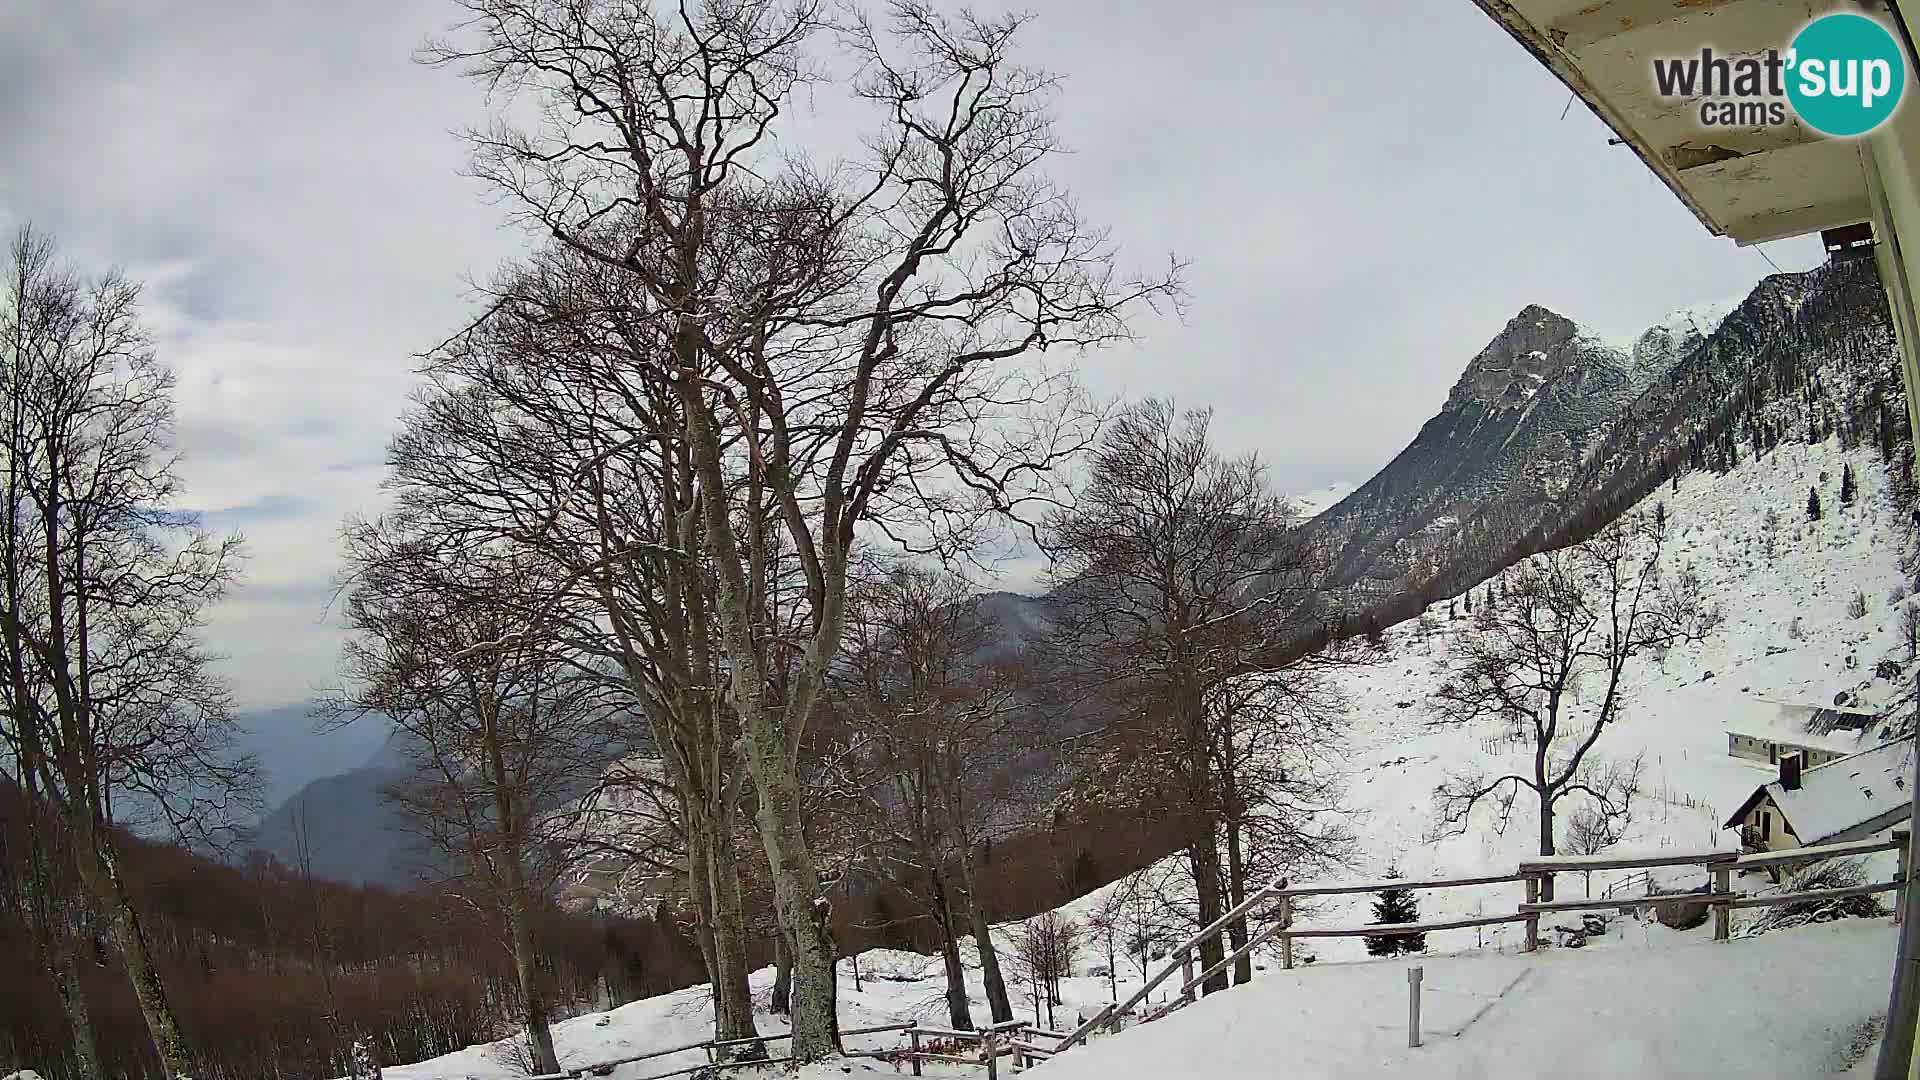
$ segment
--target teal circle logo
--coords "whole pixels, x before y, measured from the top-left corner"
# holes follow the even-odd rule
[[[1803,123],[1823,134],[1842,138],[1870,133],[1892,115],[1902,96],[1907,73],[1901,45],[1887,28],[1875,20],[1852,12],[1825,15],[1807,24],[1794,38],[1788,57],[1787,98]]]

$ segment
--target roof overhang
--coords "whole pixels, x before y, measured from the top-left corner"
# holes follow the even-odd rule
[[[1656,58],[1698,56],[1704,45],[1725,56],[1757,55],[1772,47],[1784,50],[1804,23],[1844,5],[1822,0],[1474,0],[1601,117],[1711,232],[1748,245],[1868,220],[1871,215],[1866,174],[1857,140],[1827,138],[1802,126],[1788,109],[1788,124],[1776,127],[1708,127],[1700,122],[1700,99],[1663,99],[1655,91],[1652,61]],[[1859,3],[1871,12],[1879,4]]]
[[[1729,829],[1736,828],[1740,823],[1761,801],[1769,798],[1770,794],[1767,783],[1756,787],[1753,792],[1726,821],[1721,828]]]

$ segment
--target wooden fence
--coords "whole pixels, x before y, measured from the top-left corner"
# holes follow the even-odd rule
[[[1404,935],[1512,923],[1526,924],[1525,950],[1538,949],[1540,916],[1552,913],[1603,910],[1625,911],[1674,903],[1706,904],[1712,915],[1714,941],[1729,940],[1732,910],[1860,896],[1899,890],[1909,872],[1907,832],[1898,829],[1889,838],[1747,854],[1719,851],[1532,859],[1521,861],[1513,873],[1433,880],[1391,880],[1292,887],[1284,877],[1262,887],[1169,953],[1169,962],[1124,1001],[1108,1005],[1071,1032],[1052,1031],[1016,1019],[973,1032],[904,1022],[845,1030],[842,1038],[904,1031],[909,1045],[889,1050],[847,1051],[847,1055],[910,1064],[912,1075],[922,1075],[922,1062],[935,1061],[985,1066],[989,1080],[997,1080],[1000,1059],[1026,1068],[1081,1044],[1097,1029],[1116,1030],[1157,987],[1180,973],[1180,988],[1165,1005],[1142,1016],[1145,1023],[1196,1000],[1196,990],[1210,978],[1277,939],[1284,968],[1293,968],[1295,939]],[[1522,881],[1525,898],[1513,912],[1412,923],[1339,927],[1294,927],[1295,900],[1307,897],[1377,893],[1388,889],[1431,890],[1496,885]],[[1898,869],[1890,882],[1745,896],[1732,892],[1732,874],[1756,870],[1777,870],[1795,864],[1888,851],[1899,851]],[[735,1040],[695,1042],[528,1079],[569,1080],[609,1075],[616,1067],[697,1050],[705,1051],[706,1062],[644,1077],[654,1080],[743,1066],[791,1061],[768,1053],[768,1044],[791,1038],[786,1032]],[[1597,898],[1543,900],[1548,884],[1561,874],[1623,869],[1640,871],[1627,881],[1646,884],[1648,896],[1619,896],[1613,887]],[[1707,871],[1706,892],[1652,894],[1651,869],[1694,865]],[[1228,926],[1264,905],[1275,914],[1267,926],[1235,950],[1225,938]],[[1213,936],[1221,939],[1224,958],[1196,973],[1193,966],[1200,946]],[[759,1047],[762,1056],[735,1060],[725,1051],[750,1044]],[[1896,898],[1894,919],[1897,924],[1904,916],[1904,894]],[[973,1044],[972,1053],[954,1052],[959,1044]]]
[[[841,1038],[898,1032],[908,1035],[906,1048],[844,1051],[846,1057],[867,1057],[910,1066],[912,1076],[922,1076],[922,1064],[929,1061],[985,1066],[989,1080],[997,1080],[999,1060],[1010,1057],[1015,1064],[1030,1066],[1059,1052],[1057,1046],[1043,1045],[1039,1040],[1061,1040],[1068,1034],[1039,1028],[1023,1020],[1012,1020],[971,1031],[904,1022],[841,1030]],[[526,1080],[579,1080],[610,1075],[617,1067],[703,1050],[705,1062],[650,1074],[642,1080],[661,1080],[700,1073],[717,1074],[726,1069],[791,1062],[791,1056],[773,1057],[767,1044],[791,1039],[786,1032],[729,1040],[710,1040],[672,1046],[547,1074],[532,1075]],[[736,1057],[725,1052],[750,1045],[759,1048],[759,1055]],[[960,1043],[972,1043],[973,1051],[957,1052]]]
[[[1560,912],[1609,910],[1626,911],[1674,903],[1706,904],[1712,916],[1714,941],[1729,940],[1732,910],[1850,897],[1899,890],[1908,873],[1908,833],[1897,829],[1890,838],[1747,854],[1726,850],[1522,860],[1513,873],[1435,880],[1397,879],[1359,883],[1290,887],[1285,878],[1267,885],[1174,949],[1167,965],[1125,1001],[1109,1005],[1060,1041],[1056,1053],[1083,1042],[1097,1029],[1115,1030],[1154,989],[1180,971],[1180,988],[1166,1004],[1141,1016],[1146,1023],[1195,1001],[1195,989],[1254,950],[1278,940],[1284,969],[1294,967],[1293,943],[1296,939],[1393,936],[1512,923],[1525,923],[1525,950],[1538,949],[1540,916]],[[1298,928],[1293,925],[1294,905],[1299,898],[1381,892],[1389,889],[1430,890],[1494,885],[1523,882],[1524,899],[1513,912],[1402,924]],[[1856,886],[1743,896],[1732,892],[1733,873],[1885,851],[1898,850],[1900,863],[1892,880]],[[1646,884],[1649,895],[1634,897],[1616,895],[1613,890],[1598,898],[1543,900],[1558,875],[1620,869],[1641,871],[1631,879]],[[1699,866],[1708,873],[1707,892],[1652,895],[1652,868]],[[1226,927],[1264,904],[1274,904],[1275,919],[1236,950],[1224,941]],[[1194,959],[1202,942],[1220,936],[1225,958],[1194,974]],[[1896,899],[1894,917],[1897,924],[1904,916],[1904,896]]]

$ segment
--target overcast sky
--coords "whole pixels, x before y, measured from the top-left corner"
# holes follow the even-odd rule
[[[1178,4],[1155,0],[1034,0],[1024,58],[1066,75],[1059,130],[1075,152],[1055,169],[1134,261],[1152,263],[1171,251],[1193,260],[1187,319],[1143,324],[1139,346],[1088,357],[1087,381],[1108,394],[1163,394],[1217,409],[1216,433],[1230,450],[1258,449],[1286,492],[1367,479],[1436,411],[1464,364],[1525,304],[1536,301],[1612,336],[1629,336],[1675,307],[1741,294],[1770,269],[1759,253],[1713,238],[1579,105],[1561,120],[1568,93],[1468,0]],[[338,632],[326,608],[338,526],[345,514],[378,512],[382,453],[410,380],[411,356],[453,329],[472,306],[465,286],[527,246],[460,168],[465,154],[452,131],[485,115],[481,92],[448,72],[411,64],[412,48],[454,16],[446,0],[214,0],[161,4],[73,0],[11,0],[0,16],[0,225],[31,221],[52,230],[83,267],[118,263],[148,283],[148,317],[178,375],[180,431],[190,503],[249,538],[249,582],[216,615],[211,637],[245,706],[300,701],[332,681]],[[1766,252],[1788,271],[1817,262],[1816,243],[1771,244]]]

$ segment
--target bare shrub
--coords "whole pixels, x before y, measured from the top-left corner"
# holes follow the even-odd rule
[[[1748,931],[1753,934],[1846,918],[1876,918],[1887,913],[1877,898],[1871,894],[1845,897],[1796,901],[1764,909]],[[1790,893],[1862,886],[1868,881],[1864,866],[1857,860],[1828,860],[1802,869],[1791,877],[1784,891]]]
[[[1054,1008],[1062,1003],[1060,992],[1061,981],[1070,975],[1081,946],[1082,928],[1072,920],[1062,918],[1055,912],[1047,912],[1026,921],[1021,936],[1015,944],[1015,954],[1032,992],[1037,1024],[1044,1004],[1046,1023],[1050,1028],[1054,1022]]]

